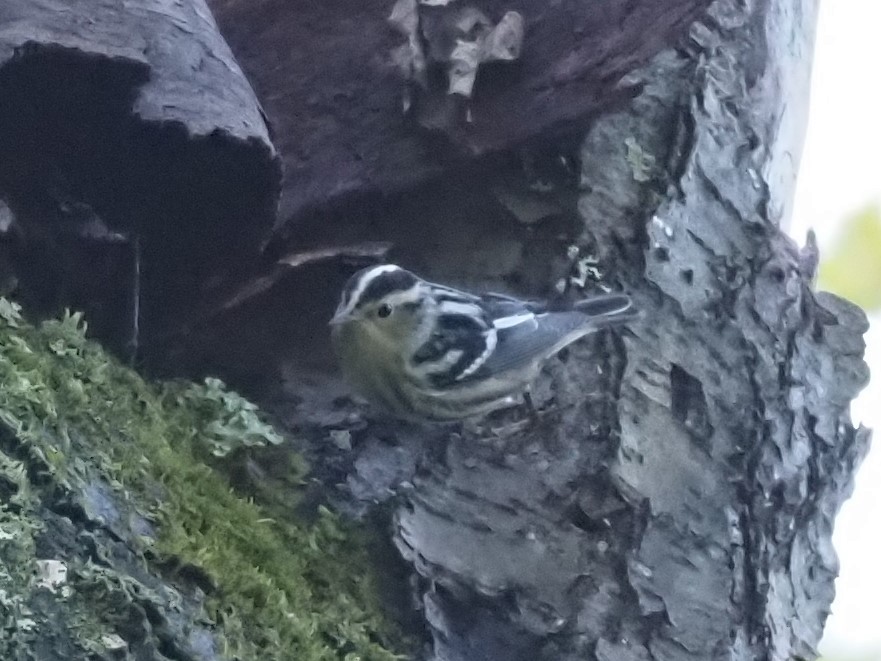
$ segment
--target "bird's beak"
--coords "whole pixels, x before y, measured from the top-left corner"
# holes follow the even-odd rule
[[[328,323],[331,326],[338,326],[350,321],[354,318],[350,313],[341,311],[337,311]]]

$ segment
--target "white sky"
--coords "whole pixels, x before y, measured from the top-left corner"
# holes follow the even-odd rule
[[[792,236],[801,243],[809,226],[815,228],[822,251],[832,246],[841,223],[846,216],[872,202],[881,203],[881,25],[881,0],[821,0],[812,82],[810,118],[792,220]],[[836,598],[820,651],[836,661],[857,657],[862,661],[881,661],[881,481],[881,449],[877,448],[868,456],[858,474],[853,498],[844,505],[833,536],[841,565]],[[881,431],[881,378],[875,378],[853,406],[854,420]],[[881,375],[881,315],[875,314],[867,340],[867,360],[874,375]]]

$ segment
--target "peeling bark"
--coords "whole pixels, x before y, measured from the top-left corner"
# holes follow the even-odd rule
[[[400,106],[404,85],[391,55],[403,40],[387,22],[394,3],[388,0],[315,2],[282,0],[208,0],[223,31],[263,101],[275,128],[276,142],[286,165],[279,221],[282,227],[299,222],[308,210],[327,208],[329,202],[381,192],[386,194],[404,191],[446,172],[467,157],[504,150],[598,114],[624,102],[635,92],[632,86],[619,86],[619,79],[677,40],[710,0],[642,0],[596,4],[569,0],[551,5],[520,0],[485,0],[467,5],[476,7],[495,23],[508,11],[518,11],[525,19],[525,38],[519,62],[481,69],[468,114],[448,96],[446,79],[437,80],[419,94],[412,114],[405,117]],[[458,2],[446,7],[422,8],[434,17],[457,10]],[[428,140],[419,125],[430,127],[440,139]]]

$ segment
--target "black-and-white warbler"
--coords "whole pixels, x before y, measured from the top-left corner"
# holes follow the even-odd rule
[[[388,264],[365,268],[349,278],[331,322],[333,342],[344,373],[352,386],[372,404],[399,418],[421,421],[452,421],[472,417],[515,404],[549,358],[574,341],[598,329],[630,321],[636,316],[629,297],[623,294],[607,294],[582,300],[566,310],[553,311],[547,305],[496,294],[477,295],[426,281],[397,266]]]

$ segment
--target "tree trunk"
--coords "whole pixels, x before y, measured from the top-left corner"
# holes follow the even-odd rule
[[[671,660],[814,658],[832,597],[837,564],[830,540],[835,514],[850,491],[853,472],[867,449],[868,433],[851,425],[847,406],[869,377],[862,356],[866,320],[860,309],[831,295],[811,292],[814,266],[783,232],[791,202],[805,124],[816,3],[781,0],[768,3],[716,2],[679,51],[666,51],[631,76],[645,85],[627,109],[601,117],[590,126],[582,145],[579,214],[604,263],[611,263],[645,315],[619,342],[602,341],[573,349],[569,362],[549,370],[560,418],[553,425],[499,450],[468,439],[452,442],[441,459],[425,468],[396,516],[398,546],[425,580],[424,603],[438,659]]]
[[[858,307],[812,288],[817,258],[784,235],[805,125],[816,3],[797,0],[620,0],[602,3],[475,2],[488,27],[517,10],[526,28],[517,60],[481,63],[471,97],[446,94],[455,71],[438,46],[465,10],[456,3],[413,4],[416,47],[387,25],[391,2],[207,0],[225,37],[264,106],[284,168],[276,227],[260,257],[256,253],[278,187],[273,156],[255,101],[211,24],[181,10],[206,30],[199,42],[226,65],[192,86],[218,96],[230,85],[237,103],[189,105],[185,116],[143,116],[144,100],[88,124],[182,121],[196,140],[157,130],[141,145],[133,168],[126,141],[116,141],[85,166],[140,183],[133,198],[85,180],[76,192],[111,225],[150,236],[143,296],[157,311],[143,334],[141,356],[151,369],[177,375],[219,374],[270,410],[313,464],[307,500],[329,503],[393,540],[406,565],[383,559],[397,619],[431,644],[425,656],[440,661],[697,661],[813,658],[833,594],[836,559],[830,540],[834,518],[868,445],[868,431],[851,426],[848,405],[868,378],[862,355],[866,319]],[[370,420],[341,384],[328,347],[326,325],[342,284],[354,268],[377,258],[398,262],[430,278],[468,287],[548,297],[559,289],[630,291],[643,317],[626,329],[580,341],[546,368],[534,390],[541,419],[525,426],[517,409],[455,432]],[[175,57],[156,59],[101,47],[102,67],[134,63],[121,95],[144,94],[156,111],[165,92],[184,80]],[[271,481],[278,454],[255,451],[233,482],[269,503],[291,485]],[[43,180],[0,167],[0,186],[18,217],[41,216],[32,190],[45,191]],[[403,43],[429,59],[426,80],[404,79],[389,62]],[[182,155],[200,186],[167,188],[167,151]],[[21,94],[9,49],[0,50],[0,91]],[[167,14],[152,27],[137,17],[130,32],[165,35]],[[22,113],[0,99],[0,135]],[[59,170],[82,172],[81,157],[63,150]],[[219,161],[205,157],[203,139],[230,153]],[[259,209],[253,225],[235,223],[245,214],[244,199]],[[81,115],[60,113],[50,122],[77,126]],[[185,216],[193,223],[178,243],[173,230]],[[86,35],[67,49],[106,39],[106,34]],[[171,52],[188,52],[186,41],[164,42]],[[231,120],[240,110],[248,119],[245,131]],[[212,267],[187,269],[190,255]],[[55,141],[68,146],[73,132],[60,131]],[[23,146],[8,161],[28,160]]]

